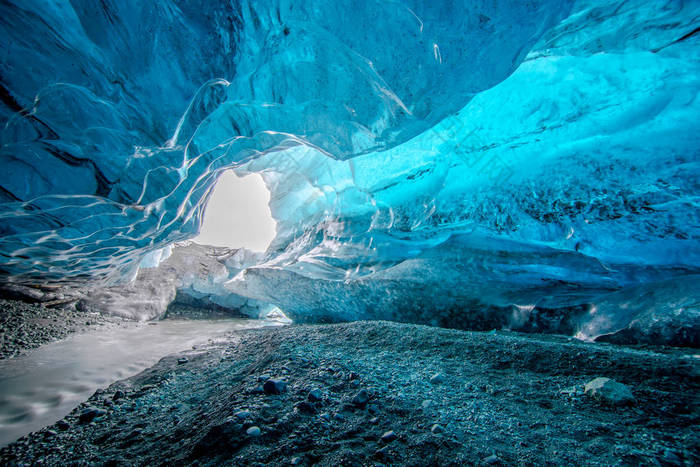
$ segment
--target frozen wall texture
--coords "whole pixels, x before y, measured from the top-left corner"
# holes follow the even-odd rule
[[[449,325],[558,329],[593,337],[671,316],[678,335],[692,336],[698,329],[698,292],[692,275],[700,273],[700,176],[700,1],[647,0],[509,1],[209,1],[111,2],[21,0],[0,5],[1,77],[0,270],[13,281],[92,279],[110,282],[133,276],[143,255],[196,234],[211,187],[223,169],[260,173],[270,189],[278,234],[264,261],[226,281],[229,292],[275,305],[299,320],[333,320],[381,317]],[[660,300],[620,300],[626,291],[637,290],[637,296],[658,288]]]

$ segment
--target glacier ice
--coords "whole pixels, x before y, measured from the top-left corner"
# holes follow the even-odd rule
[[[458,1],[446,3],[337,0],[334,4],[316,1],[292,2],[281,0],[225,2],[193,1],[54,1],[5,1],[0,8],[0,32],[4,53],[0,69],[2,80],[2,196],[2,271],[14,277],[101,277],[111,281],[131,272],[142,253],[191,236],[197,231],[208,192],[220,172],[266,153],[301,144],[313,146],[340,160],[399,144],[458,110],[476,93],[500,81],[518,65],[534,42],[569,11],[570,1],[539,0],[535,2]]]
[[[224,247],[212,247],[185,242],[179,243],[154,257],[159,261],[142,265],[134,279],[127,284],[101,287],[68,288],[63,291],[66,295],[79,302],[78,307],[138,320],[149,320],[163,317],[168,312],[168,307],[176,301],[208,309],[224,308],[254,318],[264,318],[267,314],[276,309],[274,305],[236,294],[227,288],[228,282],[245,268],[261,261],[261,254],[244,249],[232,249]]]
[[[135,276],[139,265],[156,266],[162,248],[195,235],[215,181],[225,170],[261,174],[271,193],[270,207],[278,232],[269,250],[244,268],[227,268],[202,290],[224,302],[229,297],[276,305],[299,322],[384,318],[461,327],[498,327],[565,332],[592,339],[672,316],[684,334],[698,327],[696,276],[700,267],[699,156],[700,130],[700,2],[675,0],[477,1],[242,1],[73,2],[5,1],[0,7],[1,91],[0,272],[11,281],[57,280],[114,282]]]

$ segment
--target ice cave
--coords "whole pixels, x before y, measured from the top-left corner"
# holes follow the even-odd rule
[[[700,0],[3,0],[0,7],[0,464],[14,465],[700,465]]]

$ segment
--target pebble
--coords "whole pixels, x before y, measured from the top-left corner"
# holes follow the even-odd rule
[[[88,423],[97,417],[102,416],[107,414],[106,410],[101,409],[94,407],[87,407],[81,411],[79,418],[79,423]]]
[[[70,424],[63,420],[59,420],[56,424],[56,427],[61,430],[64,431],[69,429],[70,428]]]
[[[329,421],[330,421],[331,417],[329,413],[321,413],[319,417],[324,420]]]
[[[261,434],[261,430],[259,427],[255,426],[250,426],[246,431],[247,434],[252,437],[259,437]]]
[[[501,462],[501,460],[497,455],[493,454],[483,459],[483,463],[486,465],[493,465],[497,464]]]
[[[435,373],[430,379],[430,383],[433,384],[440,384],[444,382],[444,378],[442,374],[440,373]]]
[[[431,428],[431,432],[434,434],[444,433],[444,429],[441,425],[437,424],[433,424]]]
[[[594,399],[608,404],[617,406],[630,405],[635,402],[635,398],[630,390],[627,386],[609,378],[602,377],[598,377],[587,383],[584,388],[584,394]]]
[[[123,398],[125,395],[124,391],[118,390],[113,394],[112,400],[115,401],[116,401]]]
[[[369,400],[369,396],[368,392],[364,389],[362,389],[353,397],[352,402],[355,405],[359,407],[363,407],[367,404]]]
[[[308,394],[308,400],[312,402],[317,402],[321,401],[323,397],[323,392],[319,389],[312,389]]]
[[[177,362],[179,365],[187,363],[189,361],[187,357],[182,357],[178,359]]]
[[[242,410],[242,411],[237,412],[233,415],[237,418],[243,420],[251,417],[251,412],[246,410]]]
[[[267,394],[280,394],[286,390],[287,383],[285,381],[276,379],[268,379],[263,386],[263,391]]]
[[[314,413],[316,409],[315,405],[312,403],[306,401],[302,401],[298,403],[297,403],[295,407],[299,411],[303,413]]]
[[[395,433],[395,432],[390,430],[390,431],[385,432],[381,437],[381,441],[385,442],[386,443],[391,442],[397,439],[398,437]]]

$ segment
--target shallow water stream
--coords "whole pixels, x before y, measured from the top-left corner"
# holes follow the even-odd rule
[[[26,355],[12,359],[0,361],[0,446],[7,444],[26,434],[58,421],[91,395],[96,389],[105,387],[118,380],[132,376],[153,365],[164,356],[221,338],[231,331],[280,324],[274,321],[235,319],[220,320],[166,320],[151,324],[136,323],[119,328],[103,329],[72,336],[62,341],[46,345]]]

